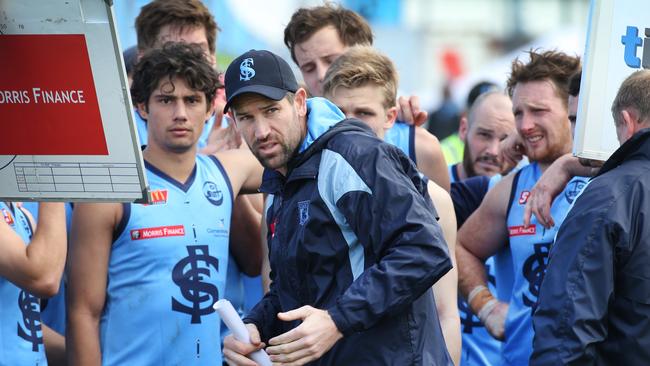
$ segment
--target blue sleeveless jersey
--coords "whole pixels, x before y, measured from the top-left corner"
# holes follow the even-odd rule
[[[28,292],[23,290],[4,278],[0,276],[0,365],[7,366],[38,366],[47,365],[44,349],[40,316],[40,306],[39,299]],[[30,241],[33,231],[27,218],[21,210],[0,202],[0,211],[4,220],[9,224],[26,244]]]
[[[541,171],[537,163],[533,163],[519,170],[514,180],[507,220],[507,226],[509,234],[509,247],[512,258],[514,273],[513,289],[505,325],[505,340],[502,350],[505,363],[509,365],[527,365],[531,354],[533,337],[532,314],[536,305],[540,286],[548,261],[548,253],[557,232],[574,200],[587,183],[587,178],[577,177],[571,180],[560,195],[553,201],[551,208],[551,214],[555,223],[554,227],[547,229],[538,224],[536,217],[531,217],[531,225],[524,227],[523,222],[524,207],[530,191],[541,175]]]
[[[186,183],[179,183],[145,161],[147,176],[152,192],[153,204],[124,204],[123,218],[116,231],[109,262],[106,303],[100,320],[100,339],[103,365],[218,365],[222,364],[220,337],[220,319],[212,308],[213,303],[223,297],[228,263],[228,243],[233,197],[232,187],[220,163],[213,157],[197,156],[195,169]]]
[[[147,125],[146,121],[142,118],[136,109],[133,110],[133,115],[136,126],[137,132],[138,132],[139,142],[141,146],[147,145],[148,137]],[[215,117],[213,114],[206,122],[203,129],[202,133],[198,141],[198,148],[200,149],[206,146],[209,135],[209,133],[213,126],[215,121]]]
[[[398,121],[389,130],[385,131],[384,141],[385,141],[399,148],[417,165],[415,150],[415,127],[402,122]]]

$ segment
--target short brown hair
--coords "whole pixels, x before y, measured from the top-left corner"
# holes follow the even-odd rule
[[[137,36],[138,50],[142,52],[149,50],[157,46],[158,38],[161,29],[165,26],[170,25],[182,29],[186,28],[201,27],[205,29],[209,50],[213,55],[216,51],[216,40],[218,28],[216,21],[210,12],[200,0],[155,0],[150,3],[142,7],[140,13],[136,19],[135,24]]]
[[[555,87],[557,95],[562,99],[565,107],[568,105],[568,97],[569,81],[572,75],[576,73],[580,68],[580,58],[576,56],[570,56],[562,52],[556,51],[550,51],[538,52],[532,49],[528,52],[530,56],[530,61],[526,64],[517,57],[512,63],[511,73],[507,82],[507,88],[508,94],[512,97],[515,88],[518,83],[547,80],[551,81]]]
[[[148,108],[148,103],[151,95],[163,79],[168,79],[173,90],[174,86],[171,80],[175,77],[183,79],[191,89],[204,93],[208,110],[216,94],[216,90],[220,85],[217,73],[205,57],[204,52],[199,46],[191,44],[170,42],[165,44],[162,48],[154,48],[145,54],[135,66],[131,88],[131,97],[134,104],[142,103]]]
[[[640,70],[633,73],[625,79],[621,85],[613,102],[611,109],[612,115],[616,124],[619,124],[621,112],[627,108],[634,108],[639,114],[639,120],[646,123],[650,122],[650,70]]]
[[[398,75],[393,62],[386,56],[369,46],[356,46],[351,48],[335,60],[329,68],[324,78],[323,85],[323,92],[326,96],[334,93],[338,87],[351,88],[355,88],[364,86],[368,84],[376,85],[382,89],[384,97],[383,107],[388,108],[395,106],[398,80]]]
[[[292,59],[297,63],[294,50],[296,44],[302,43],[308,39],[319,30],[327,26],[332,26],[336,29],[339,36],[344,45],[348,46],[363,45],[372,45],[373,41],[373,35],[369,24],[358,14],[346,8],[328,3],[324,5],[308,8],[300,8],[293,14],[290,21],[284,31],[284,43],[290,50]]]

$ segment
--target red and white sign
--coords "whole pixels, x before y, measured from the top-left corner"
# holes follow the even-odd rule
[[[536,226],[534,225],[525,226],[521,225],[523,226],[514,226],[508,227],[509,235],[511,237],[516,236],[535,235],[536,233]]]
[[[0,121],[2,128],[0,135],[0,155],[108,155],[107,147],[85,38],[83,34],[52,34],[48,35],[0,35]]]
[[[185,234],[184,225],[175,225],[173,226],[163,226],[159,227],[147,228],[135,229],[130,231],[132,241],[133,240],[153,239],[155,238],[177,236],[184,236]]]

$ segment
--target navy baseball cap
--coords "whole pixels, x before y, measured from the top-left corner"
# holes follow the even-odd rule
[[[285,96],[287,92],[296,92],[298,88],[298,84],[294,75],[289,65],[285,60],[271,52],[266,50],[250,50],[235,59],[228,67],[225,74],[225,87],[227,103],[224,108],[224,113],[227,112],[234,98],[239,95],[245,93],[253,93],[260,94],[273,100],[281,100]]]

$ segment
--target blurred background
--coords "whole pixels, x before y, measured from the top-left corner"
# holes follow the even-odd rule
[[[332,1],[359,13],[369,21],[375,35],[375,46],[393,59],[400,74],[400,95],[419,95],[424,110],[433,111],[443,102],[443,87],[448,86],[452,101],[462,109],[468,90],[478,81],[485,80],[503,84],[508,74],[511,61],[518,56],[525,58],[523,51],[531,48],[556,49],[581,56],[584,50],[590,0],[342,0]],[[283,42],[283,30],[295,9],[323,4],[323,0],[203,0],[213,13],[221,29],[217,41],[217,56],[220,70],[224,70],[232,59],[251,48],[268,49],[290,60],[290,56]],[[135,45],[134,19],[148,0],[120,0],[114,2],[122,49]],[[301,75],[295,67],[296,75]]]

